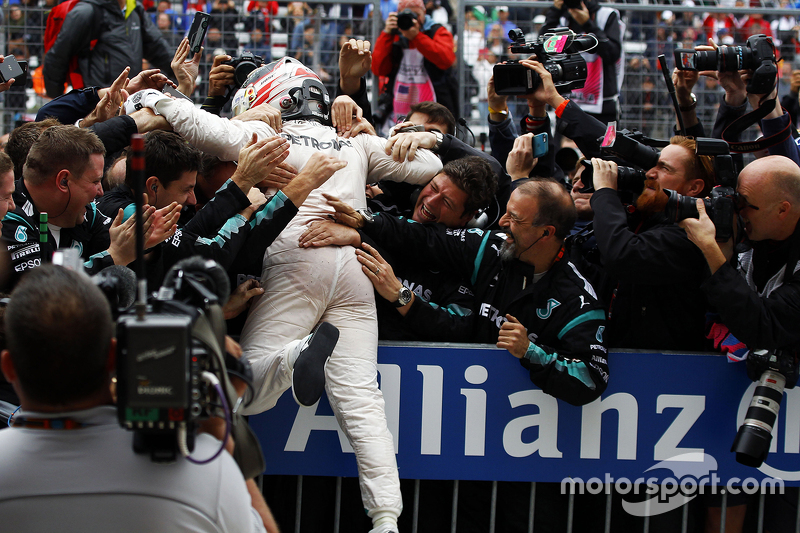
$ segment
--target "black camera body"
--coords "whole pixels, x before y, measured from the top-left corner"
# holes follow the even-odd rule
[[[677,69],[698,71],[709,70],[717,70],[723,72],[733,72],[741,70],[754,70],[753,75],[747,85],[746,90],[753,94],[764,94],[770,92],[775,85],[777,76],[776,49],[771,37],[761,34],[757,34],[748,38],[744,46],[727,46],[711,51],[697,51],[677,48],[674,52]]]
[[[590,50],[598,44],[595,35],[577,35],[567,28],[556,28],[539,37],[535,42],[527,43],[522,29],[509,30],[509,37],[512,43],[510,50],[512,54],[535,54],[538,60],[551,75],[555,86],[559,93],[566,94],[573,90],[583,88],[587,74],[587,65],[580,52]],[[541,82],[540,76],[517,61],[508,61],[494,66],[493,73],[496,93],[502,95],[521,95],[533,93]]]
[[[240,56],[225,62],[222,64],[234,66],[234,72],[235,88],[237,89],[241,87],[251,72],[256,69],[264,65],[264,60],[263,58],[248,51],[243,51]]]
[[[407,8],[401,11],[397,15],[397,25],[400,30],[406,31],[410,29],[414,24],[414,20],[417,20],[417,14],[412,10]]]
[[[760,467],[767,458],[772,438],[772,430],[778,416],[785,388],[792,388],[797,384],[798,374],[798,360],[797,353],[793,351],[771,350],[752,350],[746,359],[748,376],[758,383],[742,424],[739,428],[731,449],[736,455],[736,461],[746,466]]]
[[[617,190],[624,193],[630,193],[634,195],[639,195],[643,191],[646,178],[645,171],[636,168],[617,165]],[[584,168],[580,178],[585,187],[581,192],[590,192],[594,189],[593,178],[593,168],[590,160],[582,160],[581,164]]]
[[[736,190],[738,176],[727,143],[721,139],[709,138],[696,138],[696,154],[713,156],[716,181],[721,184],[712,189],[709,196],[703,199],[707,214],[714,224],[716,229],[715,239],[719,242],[727,242],[734,234],[735,217],[741,200]],[[696,198],[684,196],[672,190],[664,190],[669,197],[664,212],[668,220],[676,222],[689,218],[699,218],[696,202]]]
[[[225,326],[221,309],[230,292],[227,276],[222,268],[214,262],[195,257],[178,263],[170,272],[158,295],[148,304],[149,312],[143,316],[135,312],[122,313],[117,320],[117,391],[118,419],[121,426],[134,431],[134,450],[138,453],[149,453],[154,461],[172,462],[181,448],[180,438],[185,439],[185,449],[193,451],[195,434],[201,421],[214,415],[214,405],[220,403],[219,394],[204,376],[209,373],[218,377],[217,381],[222,383],[226,369],[223,357]]]

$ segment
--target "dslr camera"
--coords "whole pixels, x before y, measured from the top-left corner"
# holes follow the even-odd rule
[[[509,31],[509,38],[512,43],[509,51],[513,54],[535,54],[537,59],[552,76],[553,82],[559,93],[565,94],[575,89],[583,88],[587,74],[586,62],[579,52],[592,50],[599,43],[593,34],[577,35],[568,28],[556,28],[541,36],[535,41],[529,43],[525,41],[525,36],[520,28]],[[517,61],[512,60],[494,66],[493,71],[496,93],[502,95],[521,95],[533,93],[541,82],[539,75]]]
[[[615,122],[611,122],[608,126],[604,137],[599,140],[601,144],[600,153],[603,158],[621,160],[638,168],[618,165],[617,188],[621,193],[629,193],[637,195],[643,192],[646,172],[657,164],[659,156],[656,146],[665,146],[667,142],[647,137],[637,130],[629,130],[625,129],[617,131]],[[593,188],[593,177],[591,161],[585,160],[581,162],[584,167],[581,179],[585,186],[583,192],[590,192]]]
[[[243,51],[240,56],[223,63],[223,64],[234,66],[234,75],[235,85],[234,90],[240,88],[246,80],[250,73],[254,70],[264,65],[264,60],[263,58],[248,51]]]
[[[772,430],[778,416],[784,389],[795,387],[798,377],[798,358],[796,353],[777,350],[752,350],[746,360],[748,376],[758,383],[742,424],[739,428],[731,449],[736,455],[736,461],[743,465],[759,468],[767,458],[772,438]]]
[[[413,25],[415,20],[417,20],[417,14],[412,10],[407,8],[403,10],[397,14],[397,27],[404,31],[409,30]]]
[[[713,156],[715,175],[719,185],[711,189],[710,196],[703,199],[707,214],[715,225],[717,242],[726,242],[733,236],[735,215],[739,209],[742,199],[736,191],[738,174],[736,173],[727,142],[720,139],[708,138],[696,138],[696,154]],[[699,218],[696,202],[696,198],[684,196],[672,190],[665,189],[668,199],[664,212],[668,220],[675,222],[689,218]]]
[[[727,46],[711,51],[697,51],[689,49],[675,49],[674,54],[676,67],[681,70],[691,70],[695,71],[712,70],[723,72],[733,72],[741,70],[753,70],[753,75],[746,87],[747,92],[754,94],[764,94],[770,92],[775,85],[777,76],[776,49],[771,37],[761,34],[749,37],[744,46]]]

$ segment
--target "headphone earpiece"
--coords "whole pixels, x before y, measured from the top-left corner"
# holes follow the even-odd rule
[[[65,187],[68,186],[68,180],[65,178],[61,180],[61,186]]]
[[[545,230],[542,235],[542,237],[550,235],[549,234],[549,230]]]
[[[151,187],[151,190],[155,192],[156,192],[158,187],[157,188],[157,184],[153,184]]]

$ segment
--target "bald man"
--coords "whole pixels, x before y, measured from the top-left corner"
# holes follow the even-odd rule
[[[711,275],[701,286],[709,301],[719,312],[722,322],[736,338],[745,343],[749,349],[770,349],[793,350],[800,348],[800,280],[800,233],[797,228],[800,217],[800,167],[787,157],[774,155],[759,159],[746,166],[740,174],[737,189],[739,196],[739,211],[751,249],[733,258],[732,243],[717,243],[715,239],[715,226],[706,213],[702,200],[697,201],[700,219],[685,219],[680,224],[705,256]]]

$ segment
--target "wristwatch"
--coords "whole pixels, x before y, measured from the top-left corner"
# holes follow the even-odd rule
[[[436,138],[436,142],[433,148],[432,149],[433,152],[438,152],[441,147],[444,140],[444,138],[443,134],[437,131],[434,131],[430,133],[433,133]]]
[[[697,98],[695,94],[691,92],[691,104],[687,106],[679,106],[680,111],[685,112],[687,112],[693,110],[697,105]]]
[[[404,306],[411,302],[413,295],[412,291],[408,287],[402,286],[399,292],[398,299],[394,303],[395,306],[399,308]]]
[[[370,208],[365,208],[363,209],[356,209],[356,212],[360,214],[362,218],[359,225],[359,229],[365,225],[373,222],[373,214]]]

